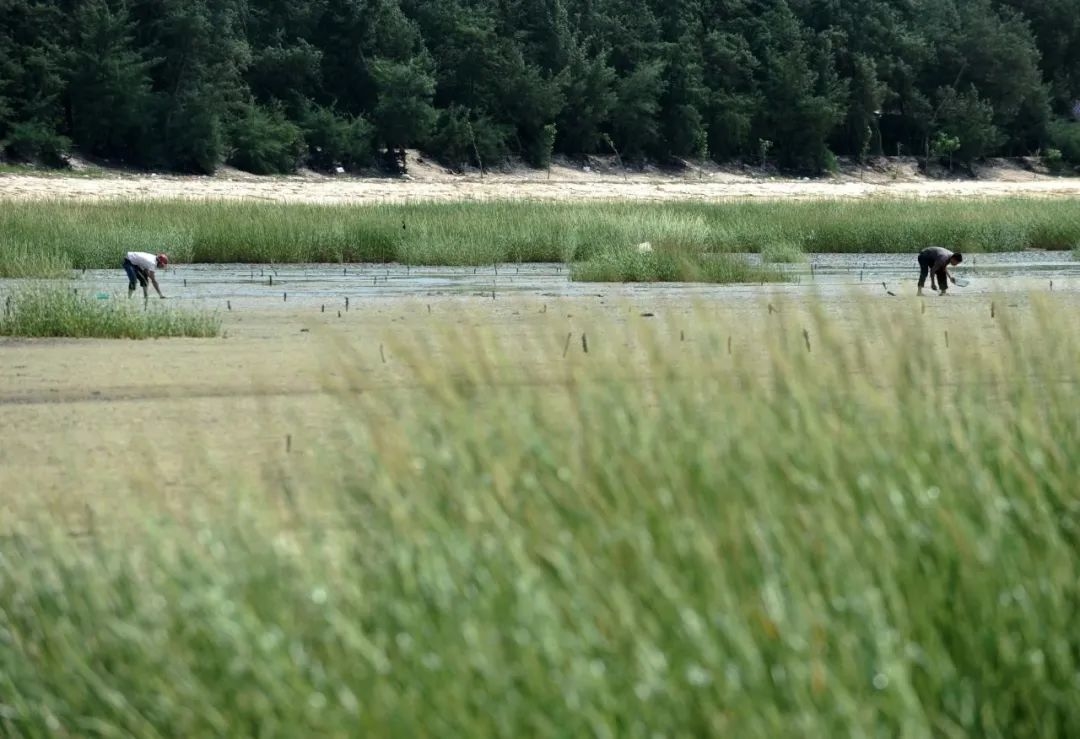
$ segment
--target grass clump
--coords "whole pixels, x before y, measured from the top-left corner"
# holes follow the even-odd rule
[[[92,298],[64,288],[46,287],[42,288],[26,288],[4,297],[4,310],[0,324],[0,335],[27,337],[116,338],[136,339],[170,337],[215,337],[221,333],[221,320],[216,314],[199,311],[177,310],[154,302]]]
[[[1067,736],[1080,722],[1080,695],[1069,686],[1080,669],[1080,514],[1075,501],[1076,449],[1080,448],[1080,386],[1060,380],[1080,363],[1080,326],[1044,314],[1033,320],[1002,319],[966,336],[957,325],[951,352],[909,351],[941,324],[912,305],[903,317],[866,306],[861,326],[783,308],[749,325],[708,313],[694,323],[697,344],[670,345],[624,323],[609,326],[585,363],[564,362],[565,374],[523,381],[478,337],[444,336],[439,352],[422,345],[401,367],[412,387],[338,394],[337,418],[321,416],[318,450],[273,461],[234,483],[226,509],[150,522],[160,497],[140,488],[137,505],[147,521],[76,541],[52,518],[23,519],[0,553],[0,634],[4,640],[0,724],[7,734],[423,736],[784,736],[932,736]],[[360,353],[335,360],[362,385],[368,375]],[[734,333],[736,353],[715,350]],[[625,347],[647,347],[629,363]]]
[[[770,263],[786,263],[790,264],[806,262],[806,256],[798,246],[787,242],[773,242],[764,246],[761,250],[761,257],[763,262]]]
[[[785,277],[779,270],[765,266],[752,266],[743,255],[713,254],[697,252],[657,251],[640,253],[635,248],[609,251],[571,265],[571,279],[582,282],[682,282],[727,283],[755,283],[784,281]]]

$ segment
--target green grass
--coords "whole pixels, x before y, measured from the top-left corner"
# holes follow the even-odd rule
[[[113,296],[103,299],[78,294],[69,289],[56,287],[33,287],[0,296],[4,304],[0,327],[0,335],[27,337],[114,338],[139,339],[165,337],[212,337],[221,334],[221,320],[217,315],[203,311],[187,311],[160,305],[158,301],[129,300]]]
[[[799,247],[793,244],[785,242],[775,242],[764,245],[761,250],[761,257],[763,262],[770,263],[800,263],[806,261],[806,256]]]
[[[781,247],[804,252],[916,252],[933,243],[964,251],[1010,251],[1028,248],[1073,249],[1080,240],[1080,204],[1074,200],[1018,199],[988,200],[899,200],[699,203],[567,203],[509,202],[346,206],[236,202],[145,201],[116,203],[12,202],[0,209],[0,275],[52,275],[60,268],[115,268],[127,250],[166,251],[178,262],[396,262],[430,265],[475,265],[510,262],[580,262],[647,241],[659,250],[679,251],[691,256],[703,253],[760,252]]]
[[[411,392],[344,393],[310,457],[295,454],[232,484],[227,510],[202,512],[187,522],[153,515],[157,490],[150,483],[138,498],[145,522],[75,539],[47,513],[14,521],[0,551],[0,726],[9,736],[738,736],[1068,736],[1080,725],[1080,513],[1075,490],[1080,431],[1080,323],[1055,320],[1049,302],[1034,321],[1009,315],[966,332],[954,317],[952,350],[933,352],[927,342],[941,317],[921,316],[914,302],[868,316],[859,331],[782,307],[763,331],[728,355],[722,340],[741,328],[709,314],[696,323],[700,345],[592,333],[596,350],[551,382],[518,382],[499,367],[496,348],[447,336],[463,355],[451,368],[419,349],[413,371],[431,379]],[[649,375],[631,377],[615,349],[631,338],[649,347]],[[359,351],[335,363],[364,383]]]
[[[674,251],[655,251],[648,253],[640,253],[632,248],[601,254],[573,264],[571,268],[572,280],[586,282],[695,282],[718,283],[758,283],[783,281],[786,277],[781,271],[766,266],[760,267],[751,265],[743,255],[684,253]]]

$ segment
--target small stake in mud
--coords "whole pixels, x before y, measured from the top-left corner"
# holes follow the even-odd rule
[[[431,314],[432,310],[431,309],[431,305],[429,304],[426,305],[428,314]]]
[[[949,346],[949,337],[947,329],[944,333],[944,336],[945,342],[947,349]]]
[[[732,338],[730,335],[727,339],[727,351],[730,356],[732,353]]]
[[[287,300],[287,292],[283,292],[283,302],[286,302]]]
[[[583,351],[587,354],[589,350],[588,349],[588,344],[586,334],[583,333],[581,337]]]
[[[227,300],[227,310],[231,311],[231,300]]]
[[[379,347],[380,355],[383,364],[387,363],[386,362],[385,354],[384,352],[384,348],[382,344],[381,343]]]
[[[183,280],[183,286],[186,287],[187,287],[187,281],[185,277]]]
[[[1049,283],[1049,287],[1050,291],[1053,291],[1053,280],[1050,280]]]
[[[572,337],[572,333],[568,333],[565,343],[562,355],[564,359],[567,354],[569,345]]]
[[[803,335],[808,353],[811,352],[811,347],[810,336],[808,330],[804,328],[803,331]]]
[[[321,307],[321,312],[324,313],[325,313],[325,304],[322,304]]]
[[[685,335],[684,330],[680,330],[680,342],[685,341]]]
[[[269,286],[273,286],[273,275],[270,275],[269,278],[269,283],[268,281]]]
[[[773,305],[770,302],[768,305],[768,309],[770,316],[773,312],[777,312]]]
[[[291,434],[286,434],[286,442],[285,449],[286,453],[290,453],[292,446],[292,439]]]
[[[996,307],[994,302],[991,302],[990,311],[990,315],[992,319],[995,317],[995,311]]]
[[[346,296],[345,299],[345,309],[347,313],[349,310],[349,304],[350,300],[348,296]]]

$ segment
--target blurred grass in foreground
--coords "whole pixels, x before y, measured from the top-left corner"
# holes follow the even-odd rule
[[[167,337],[215,337],[221,333],[221,317],[209,312],[172,309],[160,304],[157,298],[145,303],[142,297],[127,299],[113,295],[100,299],[78,294],[69,289],[48,286],[26,288],[6,293],[0,292],[0,299],[3,303],[3,312],[0,316],[0,336],[140,339]]]
[[[699,260],[702,254],[765,252],[791,260],[801,252],[913,252],[934,244],[961,251],[998,252],[1031,248],[1069,250],[1080,244],[1080,201],[1012,198],[985,200],[841,200],[703,203],[573,203],[505,202],[350,206],[208,201],[204,202],[152,200],[102,203],[32,202],[5,203],[0,212],[0,276],[56,276],[57,270],[118,267],[126,251],[168,252],[175,262],[220,263],[283,263],[398,262],[417,265],[476,265],[513,262],[586,262],[614,254],[631,257],[637,244],[648,241],[655,249]]]
[[[626,335],[593,334],[590,354],[575,342],[561,375],[508,375],[499,347],[468,331],[429,339],[455,351],[448,360],[419,341],[391,349],[411,389],[368,388],[359,347],[339,346],[325,359],[339,373],[325,388],[340,404],[340,418],[308,455],[284,455],[265,469],[236,470],[220,508],[185,500],[185,518],[162,516],[150,477],[140,483],[137,524],[110,523],[107,500],[93,502],[97,533],[72,537],[70,521],[30,496],[0,545],[0,725],[7,735],[546,736],[1067,736],[1080,726],[1080,503],[1076,487],[1080,428],[1080,323],[1058,319],[1060,305],[1046,298],[1025,314],[1004,310],[978,330],[921,316],[915,303],[864,306],[858,329],[780,303],[752,348],[729,349],[725,339],[738,329],[713,312],[696,317],[692,344],[666,343],[625,325]],[[627,346],[643,347],[649,362],[631,368],[622,358]],[[176,436],[198,463],[199,431]],[[938,338],[953,329],[948,352]]]

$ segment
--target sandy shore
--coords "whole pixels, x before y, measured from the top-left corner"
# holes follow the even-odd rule
[[[677,174],[656,172],[625,175],[610,171],[598,172],[564,164],[547,171],[521,170],[512,173],[456,175],[420,159],[410,163],[410,174],[400,178],[333,177],[309,173],[285,177],[258,177],[227,169],[212,177],[199,177],[145,174],[100,173],[73,175],[0,174],[0,200],[17,201],[48,199],[79,201],[150,199],[201,199],[256,200],[289,203],[393,203],[427,201],[486,201],[502,199],[553,201],[612,200],[659,201],[717,201],[731,199],[787,199],[905,197],[915,198],[1031,196],[1038,197],[1074,197],[1080,195],[1080,178],[1060,178],[1035,173],[1009,163],[980,168],[978,179],[946,179],[922,177],[910,161],[875,170],[851,171],[822,179],[768,177],[751,171],[704,167],[690,168]]]

